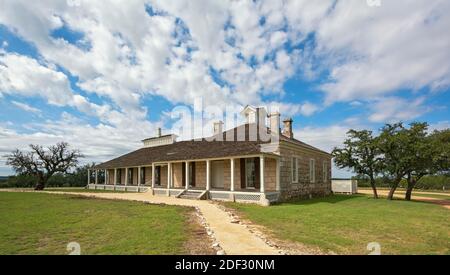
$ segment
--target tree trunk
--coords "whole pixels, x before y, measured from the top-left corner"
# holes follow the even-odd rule
[[[409,201],[411,200],[412,192],[414,188],[417,181],[416,180],[412,178],[408,178],[408,181],[407,188],[405,196],[405,200]]]
[[[38,178],[36,186],[35,185],[35,190],[38,191],[44,190],[45,186],[45,182],[46,183],[43,176],[41,175],[39,175]]]
[[[401,177],[400,179],[396,179],[394,183],[389,192],[387,199],[389,200],[393,200],[394,194],[401,180]]]
[[[375,180],[371,177],[370,182],[373,192],[374,199],[378,199],[377,189],[375,184]]]

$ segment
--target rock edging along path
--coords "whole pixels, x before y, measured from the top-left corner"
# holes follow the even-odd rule
[[[278,249],[270,246],[260,238],[251,233],[245,226],[239,223],[235,223],[228,213],[210,201],[206,201],[190,200],[171,197],[159,196],[155,196],[150,193],[94,193],[58,192],[60,191],[51,192],[41,191],[44,193],[66,195],[72,195],[81,196],[104,199],[121,200],[138,201],[153,204],[162,204],[192,207],[199,209],[210,229],[213,233],[215,239],[222,249],[229,255],[273,255],[282,253]]]

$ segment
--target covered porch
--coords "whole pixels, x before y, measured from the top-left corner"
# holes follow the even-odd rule
[[[280,164],[279,157],[273,154],[267,155],[259,155],[243,156],[223,158],[159,162],[155,162],[147,166],[128,167],[102,170],[95,169],[88,172],[88,187],[94,189],[141,192],[151,191],[155,195],[159,195],[205,199],[258,203],[267,204],[278,200],[280,188]],[[101,181],[99,176],[104,177]]]

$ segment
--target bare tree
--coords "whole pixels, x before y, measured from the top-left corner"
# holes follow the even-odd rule
[[[70,169],[75,167],[78,163],[78,159],[83,157],[79,150],[70,150],[68,143],[62,142],[44,149],[41,145],[30,145],[31,151],[27,152],[24,152],[17,149],[5,157],[7,158],[6,164],[12,166],[16,173],[30,175],[36,177],[36,185],[35,190],[43,190],[48,180],[56,173],[67,173]]]

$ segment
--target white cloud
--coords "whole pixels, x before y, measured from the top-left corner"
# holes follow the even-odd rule
[[[272,102],[268,104],[267,105],[272,108],[276,108],[283,116],[291,116],[302,115],[306,117],[310,116],[314,114],[319,111],[320,111],[320,107],[316,105],[309,102],[305,102],[300,104],[290,103],[276,102]]]
[[[188,0],[166,1],[142,0],[120,1],[68,1],[48,0],[44,4],[37,1],[9,0],[2,2],[0,22],[16,34],[36,47],[40,56],[34,58],[8,53],[0,48],[0,94],[16,94],[27,97],[40,96],[50,104],[73,107],[85,114],[97,117],[103,127],[112,127],[110,131],[100,131],[94,126],[85,126],[75,133],[66,128],[60,136],[73,134],[89,146],[89,140],[80,137],[82,133],[98,134],[102,138],[119,133],[124,140],[151,135],[161,123],[147,121],[148,111],[142,102],[145,97],[161,96],[173,103],[192,104],[196,98],[203,97],[206,106],[212,104],[226,106],[234,105],[262,104],[269,95],[279,102],[283,115],[297,115],[310,116],[322,110],[322,104],[308,101],[297,103],[283,102],[285,80],[295,77],[311,80],[330,72],[329,78],[320,87],[326,95],[326,104],[349,100],[354,108],[373,101],[369,121],[378,122],[411,118],[428,111],[421,93],[421,88],[441,89],[450,85],[450,36],[444,35],[450,23],[450,3],[444,0],[432,1],[384,1],[379,8],[369,8],[364,1],[319,1],[297,0],[276,1]],[[89,98],[73,91],[66,74],[58,71],[60,66],[78,80],[75,84],[89,94],[95,94],[101,99],[112,103],[102,105],[91,102]],[[83,40],[72,44],[60,38],[54,38],[49,34],[62,27],[81,33]],[[416,100],[403,99],[393,94],[400,89],[416,90]],[[313,130],[339,132],[340,127],[326,129],[303,129],[311,134]],[[157,15],[149,16],[144,9],[150,3]],[[301,43],[305,46],[293,51],[287,45],[295,47]],[[317,136],[311,143],[319,142],[321,138]],[[312,34],[315,40],[304,40]],[[31,138],[17,133],[18,138]],[[127,145],[109,144],[123,148]],[[415,107],[414,114],[409,107]]]
[[[351,129],[360,129],[362,126],[353,125],[338,124],[322,127],[302,127],[294,129],[294,136],[300,140],[318,148],[327,152],[331,153],[334,148],[342,146],[342,144],[346,137],[346,133]],[[350,177],[354,174],[344,169],[339,169],[333,164],[332,176],[339,178],[343,177],[345,178]]]
[[[11,101],[12,104],[21,109],[27,112],[38,114],[41,114],[42,111],[39,109],[33,107],[27,104],[16,101]]]
[[[328,102],[353,100],[354,99],[371,99],[395,92],[400,89],[419,90],[424,87],[435,89],[448,87],[450,83],[450,53],[448,49],[450,45],[450,36],[445,35],[450,24],[450,18],[446,15],[450,9],[450,2],[446,1],[420,1],[384,1],[380,7],[376,8],[369,7],[364,1],[338,1],[335,7],[321,23],[316,32],[318,46],[314,53],[326,58],[326,63],[331,72],[330,80],[321,87],[327,94]]]
[[[396,97],[389,97],[377,100],[370,108],[372,113],[369,117],[369,121],[374,122],[389,123],[401,121],[409,121],[413,120],[430,111],[431,109],[428,107],[424,106],[425,98],[421,97],[414,100],[408,100]]]

